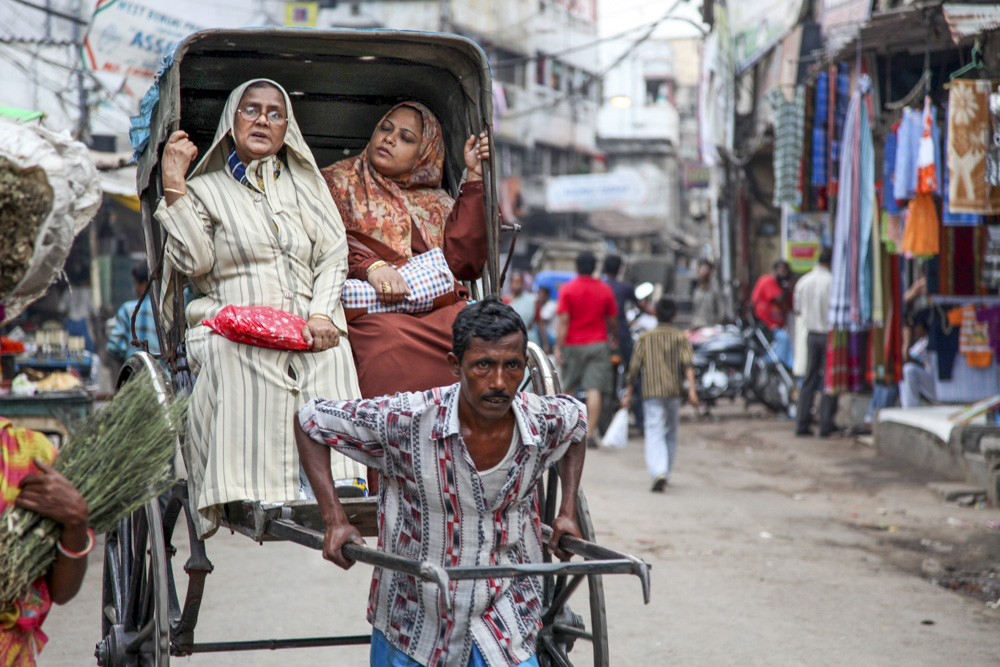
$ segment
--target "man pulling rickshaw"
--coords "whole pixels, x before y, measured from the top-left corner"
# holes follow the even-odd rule
[[[534,486],[549,467],[558,464],[562,485],[562,501],[549,544],[557,556],[569,558],[558,546],[563,533],[578,537],[576,500],[585,456],[586,415],[582,404],[568,396],[541,396],[519,392],[527,364],[527,333],[523,322],[513,309],[492,298],[465,307],[455,318],[449,364],[459,383],[447,387],[368,400],[313,400],[300,410],[295,434],[303,465],[315,490],[326,526],[324,557],[347,570],[354,563],[340,550],[347,541],[364,544],[358,529],[350,524],[336,495],[330,468],[330,448],[379,471],[381,486],[378,546],[386,552],[444,566],[517,565],[542,562],[542,535],[535,504]],[[459,665],[536,666],[535,639],[541,624],[541,587],[535,578],[462,580],[449,590],[452,612],[447,614],[436,588],[408,574],[374,570],[367,620],[373,624],[371,664],[405,667]]]

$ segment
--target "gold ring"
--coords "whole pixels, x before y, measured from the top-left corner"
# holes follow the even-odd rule
[[[385,293],[390,293],[391,291],[391,287],[389,283],[387,282],[383,282],[381,286],[382,292]]]

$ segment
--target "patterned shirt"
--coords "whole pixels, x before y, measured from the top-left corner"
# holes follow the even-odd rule
[[[131,318],[138,300],[132,300],[124,303],[117,312],[114,324],[106,345],[107,351],[117,359],[126,361],[141,348],[132,347]],[[159,341],[153,316],[152,295],[147,295],[136,317],[136,335],[140,341],[144,339],[148,342],[148,347],[150,354],[160,354]]]
[[[461,437],[458,414],[459,384],[418,393],[407,393],[367,400],[335,401],[315,399],[299,410],[300,425],[309,436],[380,472],[381,476],[378,549],[406,557],[451,566],[499,565],[541,562],[542,540],[535,488],[537,479],[574,443],[586,438],[586,419],[583,405],[571,397],[517,394],[512,405],[519,437],[505,483],[496,499],[484,498],[483,483]],[[367,620],[399,650],[427,667],[466,667],[475,643],[491,667],[515,666],[534,656],[537,631],[540,627],[542,590],[538,578],[464,580],[451,582],[452,613],[444,612],[437,586],[406,575],[374,569]]]
[[[627,375],[627,383],[634,383],[639,372],[642,372],[642,398],[673,398],[685,396],[682,379],[683,370],[692,364],[692,348],[687,338],[681,331],[670,325],[661,323],[655,328],[640,335],[635,344]]]

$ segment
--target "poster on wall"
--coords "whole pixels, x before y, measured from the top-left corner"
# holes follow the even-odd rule
[[[812,269],[818,257],[821,247],[831,245],[832,241],[830,231],[829,216],[828,212],[790,212],[785,215],[787,235],[785,259],[789,264],[792,271],[796,273],[803,273]]]

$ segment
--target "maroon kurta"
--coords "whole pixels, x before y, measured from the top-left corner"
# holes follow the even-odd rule
[[[348,322],[348,332],[355,359],[362,398],[370,398],[407,391],[419,391],[455,383],[445,356],[452,348],[452,323],[469,296],[468,291],[456,284],[458,301],[452,305],[417,315],[397,313],[373,313],[361,315]],[[456,280],[475,280],[480,277],[487,258],[486,229],[482,181],[463,184],[455,205],[446,222],[443,253]],[[367,268],[378,259],[392,261],[398,258],[382,257],[358,241],[349,245],[349,279],[367,280]],[[417,255],[430,250],[419,234],[415,232],[412,236],[412,254]]]

